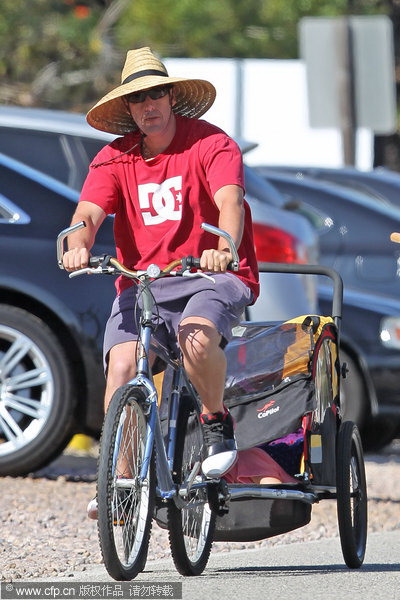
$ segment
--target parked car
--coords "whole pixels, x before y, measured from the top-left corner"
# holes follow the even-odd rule
[[[18,475],[38,469],[62,451],[74,433],[83,432],[95,436],[99,434],[103,417],[102,400],[104,385],[101,356],[103,331],[114,294],[113,279],[105,277],[83,277],[71,280],[56,265],[55,242],[57,235],[69,222],[90,160],[110,137],[90,128],[81,115],[61,115],[57,112],[1,107],[0,113],[0,169],[0,382],[0,475]],[[318,239],[309,221],[299,214],[284,209],[285,202],[280,193],[246,167],[247,197],[253,212],[258,257],[264,261],[315,261],[317,257]],[[315,311],[316,292],[305,277],[288,275],[278,282],[273,275],[263,275],[263,319],[279,319]],[[113,252],[113,217],[108,217],[99,231],[94,252]]]
[[[400,435],[400,416],[399,393],[400,369],[400,301],[377,293],[363,292],[345,285],[344,291],[343,314],[340,345],[341,349],[341,361],[345,364],[347,372],[346,377],[342,382],[342,403],[346,417],[358,423],[362,433],[363,444],[366,450],[378,450]],[[319,288],[319,301],[322,314],[328,314],[331,304],[332,292],[329,285],[321,284]]]
[[[350,167],[338,168],[298,167],[274,166],[274,170],[293,175],[298,179],[305,177],[318,180],[327,181],[360,191],[370,196],[379,202],[389,202],[400,207],[400,173],[381,168],[365,171]]]
[[[399,246],[390,242],[390,232],[398,230],[400,223],[400,208],[386,202],[377,202],[368,194],[346,187],[321,180],[317,181],[306,177],[299,179],[287,174],[264,168],[262,174],[291,202],[304,202],[324,212],[330,220],[328,232],[320,237],[320,263],[336,268],[341,275],[345,284],[361,290],[381,293],[400,299],[400,272],[398,266],[400,254]]]
[[[101,146],[113,140],[115,136],[96,130],[87,125],[83,116],[67,112],[41,109],[0,106],[0,152],[49,175],[79,191],[87,173],[89,161],[98,151]]]
[[[400,296],[399,264],[400,256],[398,246],[389,241],[391,231],[399,231],[400,223],[400,209],[386,202],[378,202],[368,194],[330,182],[313,180],[304,176],[299,179],[290,174],[270,168],[257,169],[264,177],[284,194],[288,202],[305,202],[329,215],[330,230],[320,237],[320,263],[334,267],[341,275],[344,281],[345,289],[351,289],[361,294],[384,296],[396,303]],[[374,394],[377,399],[376,408],[371,404],[369,411],[372,417],[368,425],[369,432],[374,427],[382,432],[382,444],[387,438],[378,422],[379,414],[393,420],[396,425],[389,430],[397,429],[400,434],[400,392],[396,377],[396,368],[392,378],[389,372],[392,362],[385,365],[384,375],[375,378],[369,395],[372,401]],[[349,353],[353,359],[348,381],[344,383],[344,390],[351,385],[351,389],[346,395],[352,395],[359,412],[363,408],[363,392],[372,384],[362,366],[364,360],[354,342]],[[350,332],[346,338],[350,341],[356,338],[353,324],[348,316],[343,319],[343,334]],[[377,442],[368,435],[364,427],[363,440],[366,447],[377,447]],[[381,351],[379,340],[375,337],[376,351],[378,355]],[[390,401],[385,380],[390,381]],[[376,363],[367,366],[375,369]],[[357,314],[354,321],[358,325]]]
[[[65,272],[61,272],[56,263],[55,240],[59,232],[69,221],[78,197],[78,192],[56,180],[0,153],[0,421],[0,475],[27,473],[40,467],[62,451],[74,432],[83,431],[97,436],[103,420],[101,401],[104,387],[104,378],[101,371],[101,350],[103,329],[114,294],[113,278],[82,278],[78,281],[68,279]],[[106,252],[112,244],[112,220],[108,218],[98,235],[97,246],[99,252]]]

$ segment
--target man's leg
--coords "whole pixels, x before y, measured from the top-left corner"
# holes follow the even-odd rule
[[[208,457],[203,461],[202,470],[209,477],[220,477],[231,468],[237,457],[236,443],[234,438],[232,418],[223,404],[226,370],[226,355],[220,346],[221,336],[212,322],[207,319],[198,317],[188,317],[181,322],[178,332],[178,339],[182,352],[186,371],[201,399],[203,412],[201,416],[208,450]]]
[[[115,345],[111,349],[108,356],[108,362],[106,388],[104,400],[104,409],[106,411],[113,395],[116,390],[123,385],[124,385],[134,377],[136,372],[136,363],[135,359],[137,346],[137,341],[130,341]]]
[[[213,324],[208,319],[197,317],[184,319],[179,326],[178,339],[184,358],[184,366],[189,377],[200,396],[203,406],[203,413],[211,413],[223,411],[223,400],[226,372],[226,359],[224,351],[220,348],[221,336]]]
[[[106,387],[104,399],[104,411],[106,412],[112,397],[115,391],[134,377],[136,371],[135,356],[137,341],[131,341],[118,344],[112,347],[108,354]],[[97,498],[95,498],[88,503],[87,512],[89,518],[94,519],[98,519],[98,511]],[[117,468],[120,475],[129,476],[130,470],[125,459],[121,464],[121,458],[119,458]]]

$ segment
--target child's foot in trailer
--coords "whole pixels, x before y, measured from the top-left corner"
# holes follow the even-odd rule
[[[201,414],[201,419],[208,456],[202,463],[202,471],[205,476],[211,478],[218,478],[223,476],[235,463],[237,459],[237,448],[234,434],[233,419],[226,407],[224,412],[220,412],[205,414]]]

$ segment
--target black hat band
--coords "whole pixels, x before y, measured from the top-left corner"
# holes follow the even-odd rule
[[[162,71],[150,69],[146,70],[140,71],[129,76],[122,82],[122,85],[126,84],[134,80],[139,78],[153,75],[158,76],[168,77],[168,74]]]

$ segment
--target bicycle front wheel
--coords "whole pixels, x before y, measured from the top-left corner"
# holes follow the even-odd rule
[[[202,487],[189,491],[186,497],[182,498],[184,504],[179,508],[172,499],[168,507],[168,524],[171,553],[177,570],[183,575],[198,575],[202,573],[208,562],[212,544],[215,526],[215,514],[211,511],[208,501],[206,488]],[[200,465],[206,454],[202,428],[199,413],[193,401],[188,397],[181,405],[177,426],[177,438],[174,463],[175,480],[179,487],[188,477],[196,463]],[[200,469],[198,474],[195,478],[194,483],[199,483],[204,480]]]
[[[115,580],[130,580],[143,570],[146,562],[150,536],[155,496],[155,471],[152,457],[144,467],[144,456],[147,433],[147,419],[143,409],[145,398],[144,390],[131,386],[124,386],[116,391],[111,400],[104,422],[101,440],[98,467],[97,497],[98,503],[98,529],[101,551],[107,571]]]

